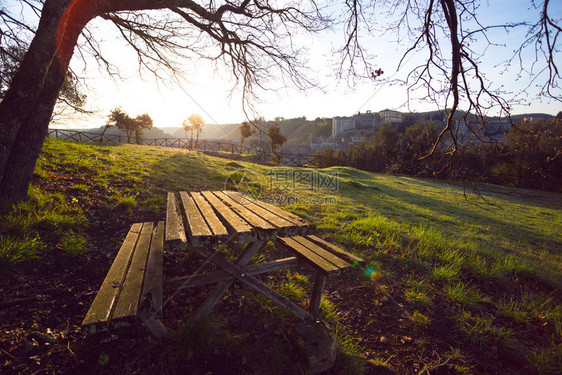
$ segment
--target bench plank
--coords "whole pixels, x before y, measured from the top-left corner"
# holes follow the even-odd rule
[[[299,229],[296,224],[285,219],[259,206],[252,201],[235,193],[231,191],[224,191],[223,193],[241,205],[248,208],[250,210],[263,218],[275,226],[278,230],[278,236],[287,237],[299,234]]]
[[[262,208],[273,213],[282,218],[292,223],[297,227],[301,228],[301,235],[308,229],[313,229],[314,226],[298,216],[288,212],[278,207],[271,204],[260,201],[243,195],[237,192],[233,192],[233,194],[237,194],[244,199],[249,200],[257,205]]]
[[[327,250],[340,257],[344,259],[349,263],[353,265],[362,265],[367,262],[361,258],[342,249],[314,235],[307,235],[306,238],[311,241],[321,246]]]
[[[220,220],[216,215],[212,207],[199,192],[191,192],[190,194],[192,198],[193,198],[201,213],[214,235],[219,239],[221,239],[228,236],[228,232]]]
[[[211,241],[212,233],[195,202],[192,197],[189,196],[187,192],[183,191],[180,194],[180,200],[182,204],[183,212],[186,215],[188,232],[192,244],[196,244],[199,246],[203,246],[208,245]]]
[[[203,191],[201,193],[213,207],[218,216],[222,219],[223,223],[231,233],[237,233],[239,241],[246,242],[257,239],[256,233],[252,226],[245,221],[236,213],[220,200],[210,191]]]
[[[111,317],[111,321],[121,320],[125,320],[136,317],[138,309],[147,262],[150,246],[153,228],[153,223],[144,223],[132,258],[130,266],[123,284],[122,290],[117,301],[114,312]]]
[[[320,319],[320,307],[323,293],[326,282],[326,276],[338,275],[340,271],[353,267],[359,264],[365,263],[362,259],[354,255],[315,236],[310,235],[305,237],[299,236],[279,238],[279,242],[292,251],[302,256],[306,262],[316,269],[316,274],[309,307],[310,312],[316,319]]]
[[[150,250],[146,268],[140,302],[140,308],[146,316],[153,316],[160,315],[162,309],[163,293],[163,254],[164,232],[164,222],[160,221],[154,229],[150,246]]]
[[[166,226],[165,240],[166,240],[167,249],[172,250],[178,250],[185,249],[187,240],[179,203],[174,193],[170,191],[167,196]]]
[[[257,229],[259,233],[264,235],[267,237],[274,238],[276,233],[276,228],[275,226],[253,212],[246,207],[240,204],[225,194],[221,192],[214,192],[214,195],[225,203],[234,211],[252,226]]]
[[[115,302],[121,290],[121,286],[124,280],[129,267],[130,261],[142,228],[142,223],[135,223],[132,226],[116,257],[93,302],[82,324],[85,326],[108,321],[113,310]]]
[[[338,275],[340,272],[340,268],[314,252],[309,249],[305,246],[298,242],[292,237],[285,237],[283,238],[277,238],[280,242],[292,251],[302,256],[305,260],[308,263],[325,274],[332,276]]]
[[[310,241],[306,238],[301,236],[296,236],[292,238],[319,256],[325,259],[329,262],[333,264],[340,269],[345,269],[352,266],[347,262],[343,259]]]

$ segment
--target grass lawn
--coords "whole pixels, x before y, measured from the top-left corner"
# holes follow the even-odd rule
[[[481,185],[478,191],[445,182],[398,176],[388,176],[341,167],[321,169],[274,167],[217,158],[189,151],[130,145],[93,145],[47,140],[37,166],[29,199],[2,217],[0,224],[0,271],[7,278],[28,264],[39,264],[53,254],[71,258],[78,263],[95,253],[100,239],[94,237],[112,220],[124,229],[134,221],[162,219],[167,191],[232,189],[241,178],[244,188],[261,199],[278,204],[316,224],[321,236],[367,259],[369,264],[347,295],[335,294],[339,284],[327,285],[331,292],[323,304],[324,312],[337,331],[341,354],[333,373],[386,373],[483,373],[560,373],[562,360],[562,197],[557,194]],[[298,283],[300,275],[282,278],[277,286],[296,299],[306,298]],[[247,343],[232,331],[227,345],[239,354]],[[289,350],[282,343],[261,360],[281,357],[273,351]],[[176,347],[187,344],[181,338],[176,340]],[[258,304],[267,307],[267,302],[254,297]],[[14,365],[8,357],[5,367]],[[210,328],[206,335],[218,334]],[[81,317],[71,317],[79,324]]]

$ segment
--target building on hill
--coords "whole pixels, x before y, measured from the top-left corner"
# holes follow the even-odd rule
[[[382,111],[374,113],[370,111],[363,113],[360,112],[350,117],[334,117],[332,120],[332,130],[331,137],[335,139],[348,135],[355,139],[363,139],[368,134],[375,133],[382,124],[387,123],[401,123],[404,119],[404,115],[400,112],[387,109]]]
[[[400,112],[388,109],[379,112],[378,113],[382,119],[382,123],[400,123],[402,122],[404,118],[404,114]]]
[[[354,117],[334,117],[332,120],[332,138],[342,133],[346,133],[350,132],[355,131],[355,121]]]

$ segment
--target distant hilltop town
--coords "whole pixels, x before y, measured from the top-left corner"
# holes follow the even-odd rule
[[[342,134],[349,134],[353,133],[358,134],[362,134],[371,133],[379,128],[383,123],[400,123],[405,119],[406,115],[398,111],[388,109],[377,112],[368,111],[365,113],[359,113],[350,117],[334,117],[332,120],[332,131],[331,136],[335,137]]]
[[[325,147],[344,148],[353,143],[359,143],[374,135],[383,124],[391,124],[409,126],[418,123],[423,123],[430,121],[438,125],[444,125],[446,120],[446,114],[442,111],[438,111],[419,113],[405,113],[394,110],[386,109],[378,112],[367,111],[363,113],[360,112],[352,116],[347,117],[341,116],[333,117],[331,135],[328,137],[317,136],[311,133],[310,143],[310,147],[313,151]],[[510,126],[508,121],[497,118],[489,118],[486,124],[486,136],[493,137],[500,140]],[[470,138],[474,135],[469,128],[461,122],[457,134],[459,140],[465,140]],[[478,131],[478,125],[473,125],[472,130]],[[460,118],[463,113],[459,112],[455,117]],[[469,123],[474,120],[474,116],[468,119]],[[484,129],[482,129],[482,135],[484,135]]]

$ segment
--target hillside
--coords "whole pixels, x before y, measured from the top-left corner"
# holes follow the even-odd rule
[[[143,329],[120,331],[114,335],[82,336],[79,326],[132,222],[164,220],[167,191],[233,189],[232,179],[249,178],[247,188],[261,191],[260,199],[277,204],[317,225],[318,235],[368,260],[369,267],[328,280],[326,297],[321,307],[323,316],[336,333],[340,352],[335,366],[328,374],[407,374],[430,373],[551,374],[560,373],[562,336],[562,234],[562,199],[561,195],[486,185],[476,193],[461,186],[417,178],[381,175],[342,167],[317,170],[265,166],[229,161],[190,151],[131,145],[86,145],[47,139],[35,172],[29,200],[2,216],[0,223],[0,361],[2,374],[62,373],[157,374],[210,373],[217,374],[268,373],[301,374],[307,371],[294,342],[294,318],[238,284],[201,327],[190,326],[188,317],[211,289],[205,288],[182,291],[166,290],[166,297],[175,296],[165,304],[163,322],[174,331],[168,342],[156,343]],[[299,268],[262,279],[298,303],[306,304],[309,295],[304,283],[312,276],[308,268]],[[190,254],[166,254],[164,270],[167,278],[178,276],[189,263]],[[305,181],[330,181],[331,185],[312,185]],[[269,245],[268,252],[282,251]],[[306,174],[313,179],[296,178]]]
[[[307,120],[305,116],[291,119],[279,118],[267,121],[263,119],[258,122],[258,126],[265,131],[270,127],[276,124],[280,127],[281,133],[287,136],[287,142],[284,147],[289,147],[309,143],[311,135],[329,138],[331,134],[331,118],[318,118],[314,120]],[[240,124],[215,124],[209,123],[204,126],[199,139],[220,140],[234,142],[239,142],[240,138],[239,128]],[[144,131],[143,138],[147,139],[162,138],[185,138],[186,134],[182,127],[155,127]],[[444,119],[444,115],[442,111],[429,111],[425,112],[407,114],[409,120],[414,122],[439,121],[438,119]],[[552,115],[540,113],[530,113],[511,116],[513,121],[520,121],[526,118],[552,118]],[[103,127],[84,130],[85,129],[64,129],[70,131],[85,131],[91,133],[101,134]],[[110,128],[106,130],[106,134],[125,136],[126,133],[116,128]],[[259,141],[259,133],[257,133],[246,141],[246,145],[252,144],[256,145]],[[486,117],[489,122],[506,121],[497,117]],[[465,113],[459,110],[456,115],[457,120]],[[262,133],[262,142],[267,143],[267,136]],[[467,121],[474,121],[474,116],[470,115]],[[186,137],[191,137],[189,132]]]
[[[235,136],[231,138],[231,133],[236,131],[240,124],[205,124],[200,135],[200,139],[224,140],[228,140],[232,139],[237,140],[239,139],[239,133]],[[181,128],[166,128],[169,133],[174,137],[181,138],[185,138],[186,136],[185,131]],[[190,135],[188,132],[188,138]]]
[[[154,127],[150,129],[145,129],[143,132],[143,138],[149,139],[160,138],[173,138],[174,136],[169,133],[165,130],[157,127]],[[73,132],[74,131],[92,133],[97,134],[101,134],[104,130],[104,126],[98,128],[80,129],[60,129],[63,131]],[[126,136],[126,132],[122,131],[115,127],[110,127],[105,130],[105,135],[115,135]]]

